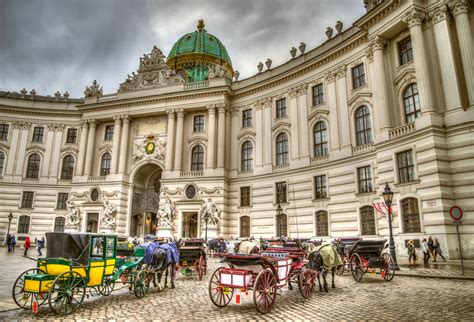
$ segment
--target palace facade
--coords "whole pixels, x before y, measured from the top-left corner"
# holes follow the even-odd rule
[[[138,71],[129,74],[116,93],[104,94],[97,81],[86,88],[84,98],[74,99],[58,92],[53,97],[37,95],[36,91],[0,92],[0,233],[3,240],[9,228],[20,239],[25,236],[39,237],[48,231],[74,230],[88,232],[105,231],[127,236],[142,236],[160,231],[160,215],[165,212],[172,220],[171,233],[177,237],[202,237],[206,226],[201,215],[202,202],[216,204],[219,219],[213,233],[227,238],[241,236],[269,237],[281,235],[324,238],[350,236],[369,238],[388,238],[388,218],[375,210],[373,204],[383,201],[381,194],[387,182],[393,192],[393,227],[398,253],[405,255],[405,242],[410,239],[420,240],[429,235],[438,238],[449,258],[458,258],[458,239],[448,210],[455,204],[462,208],[461,242],[465,256],[474,258],[474,60],[472,0],[385,1],[365,0],[366,13],[345,30],[340,22],[326,31],[327,41],[308,52],[304,43],[290,50],[287,63],[274,67],[271,60],[258,64],[255,76],[240,80],[224,45],[199,22],[196,30],[179,38],[167,57],[157,48],[140,58]],[[164,199],[170,207],[162,209]]]

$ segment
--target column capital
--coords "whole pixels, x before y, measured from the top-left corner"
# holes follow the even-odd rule
[[[387,44],[387,40],[380,36],[381,35],[376,35],[371,41],[370,45],[373,50],[383,50],[386,44]]]
[[[88,120],[81,120],[80,123],[82,128],[87,128],[88,126]]]
[[[297,96],[297,87],[293,87],[295,88],[291,88],[288,93],[288,96],[290,99],[298,97]]]
[[[216,106],[218,110],[219,113],[225,113],[227,111],[227,107],[225,103],[219,103],[221,104],[217,104]]]
[[[469,0],[449,0],[448,5],[451,10],[452,14],[455,18],[459,15],[464,14],[468,14],[470,9],[470,7]]]
[[[329,83],[334,82],[336,78],[336,74],[337,75],[334,71],[335,70],[330,70],[332,71],[327,72],[325,76],[326,81]]]
[[[166,109],[166,113],[168,114],[168,118],[170,119],[174,119],[176,115],[175,110],[173,109]]]
[[[56,127],[56,131],[59,132],[63,132],[65,127],[65,125],[63,124],[57,124]]]
[[[338,66],[335,72],[336,72],[336,76],[338,80],[339,79],[345,77],[346,77],[347,67],[344,63],[343,65]]]
[[[372,63],[374,61],[374,57],[373,53],[374,53],[373,47],[369,44],[370,45],[366,48],[365,53],[366,56],[369,63]]]
[[[231,107],[230,110],[231,116],[238,116],[239,114],[239,107],[235,106]]]
[[[448,9],[446,5],[444,4],[441,5],[434,8],[429,12],[429,16],[432,20],[432,23],[435,24],[445,20],[449,19]]]
[[[421,26],[422,23],[426,16],[426,12],[422,10],[417,8],[412,8],[412,9],[408,11],[402,19],[403,22],[407,24],[410,29],[416,26]]]
[[[305,95],[307,92],[308,84],[303,84],[299,86],[298,89],[298,94],[301,95]]]
[[[208,109],[208,114],[215,114],[216,105],[212,104],[210,106],[209,104],[206,108]]]
[[[184,118],[185,114],[184,110],[183,109],[180,109],[176,110],[176,113],[178,118]]]
[[[132,119],[128,116],[130,115],[122,115],[121,118],[123,122],[123,124],[129,124],[131,120]]]
[[[117,115],[112,118],[115,120],[115,125],[120,125],[121,123],[121,116]]]
[[[97,124],[95,120],[88,120],[89,126],[91,128],[96,128]]]

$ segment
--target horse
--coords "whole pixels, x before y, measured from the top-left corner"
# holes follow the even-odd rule
[[[323,287],[320,280],[320,275],[322,275],[324,284],[324,291],[328,293],[328,285],[326,277],[329,270],[331,270],[332,278],[332,288],[335,288],[334,278],[335,274],[335,271],[338,266],[343,265],[342,261],[336,247],[332,244],[324,244],[317,246],[313,244],[308,244],[308,263],[306,266],[306,268],[315,270],[319,272],[318,278],[319,289],[321,293],[323,291]]]
[[[209,255],[213,254],[212,253],[212,252],[217,253],[219,252],[219,240],[217,239],[213,239],[208,242]]]
[[[244,254],[258,254],[260,251],[260,247],[259,242],[254,240],[254,241],[249,240],[247,241],[243,241],[234,245],[234,251],[235,253]]]
[[[153,283],[155,287],[157,286],[156,277],[158,277],[158,285],[161,285],[161,279],[164,272],[165,274],[165,282],[164,287],[167,287],[168,274],[172,276],[170,278],[171,284],[171,288],[175,288],[174,282],[175,276],[175,267],[177,262],[179,262],[179,242],[172,242],[160,244],[152,241],[146,248],[144,262],[146,264],[145,269],[147,269],[152,278]]]

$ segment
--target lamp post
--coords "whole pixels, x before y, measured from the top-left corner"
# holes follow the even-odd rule
[[[8,217],[8,224],[7,235],[7,239],[9,235],[11,222],[13,218],[12,212],[11,211]]]
[[[389,244],[390,256],[391,256],[393,260],[392,269],[395,270],[399,270],[399,267],[397,262],[394,241],[393,237],[392,222],[392,211],[391,207],[393,198],[393,193],[390,188],[388,184],[388,182],[387,181],[384,190],[382,194],[385,204],[387,207],[388,211],[389,233],[390,235],[389,240]]]

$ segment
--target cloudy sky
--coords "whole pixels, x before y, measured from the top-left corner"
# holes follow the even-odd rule
[[[204,18],[208,32],[218,37],[227,48],[235,69],[241,73],[240,79],[251,76],[257,72],[256,64],[269,58],[273,59],[273,67],[285,62],[291,57],[289,51],[292,46],[298,47],[301,40],[307,44],[307,51],[320,45],[326,39],[324,32],[328,26],[334,27],[337,20],[342,20],[345,29],[364,13],[363,0],[223,0],[189,1],[133,0],[0,0],[0,90],[16,91],[35,89],[39,95],[53,95],[57,91],[69,91],[72,97],[82,97],[84,88],[95,79],[104,86],[104,93],[115,92],[128,74],[137,69],[139,56],[150,52],[153,44],[162,49],[166,56],[176,40],[184,34],[195,30],[197,19]]]

